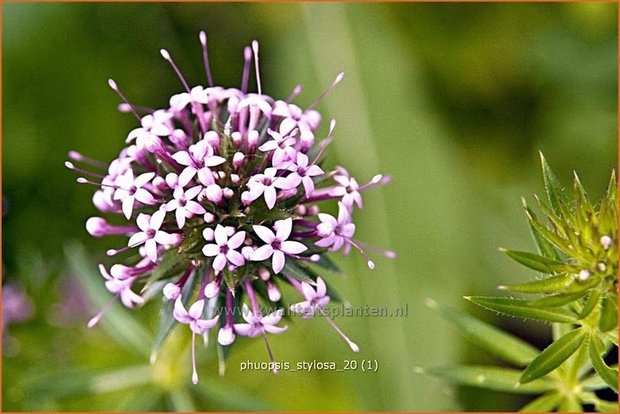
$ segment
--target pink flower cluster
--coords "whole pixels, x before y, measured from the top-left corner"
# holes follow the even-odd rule
[[[136,116],[141,125],[128,133],[126,145],[115,160],[106,165],[75,152],[68,154],[73,161],[87,164],[102,171],[90,173],[68,161],[67,167],[94,178],[79,177],[77,182],[95,184],[98,188],[93,197],[94,205],[110,218],[91,217],[85,226],[92,236],[123,235],[128,237],[127,245],[106,252],[122,261],[107,268],[100,265],[107,289],[127,307],[142,305],[144,292],[156,285],[174,305],[173,317],[180,323],[189,325],[193,335],[206,335],[218,326],[218,344],[230,346],[238,336],[263,336],[283,332],[286,327],[278,327],[284,308],[279,285],[291,284],[304,300],[289,309],[307,318],[322,313],[321,309],[330,301],[325,283],[308,265],[324,263],[326,252],[342,250],[346,255],[352,246],[360,251],[372,269],[374,264],[365,252],[366,246],[353,238],[356,229],[353,219],[354,210],[362,207],[361,191],[389,182],[389,177],[378,175],[362,186],[341,166],[329,171],[321,163],[330,140],[336,123],[332,120],[325,138],[318,139],[321,116],[313,107],[343,78],[341,73],[326,92],[305,110],[290,102],[302,89],[298,86],[287,100],[276,100],[262,93],[258,68],[258,44],[254,42],[244,50],[245,63],[241,89],[213,86],[208,61],[206,34],[200,35],[209,87],[190,87],[167,51],[160,52],[180,78],[185,91],[171,97],[167,108],[155,110],[137,107],[129,102],[111,79],[108,84],[125,101],[119,108]],[[337,201],[337,217],[321,211],[318,202]],[[256,68],[257,93],[247,92],[252,59]],[[261,302],[276,311],[265,315],[261,311]],[[333,325],[355,351],[359,348]],[[91,320],[90,327],[102,317],[103,311]],[[198,382],[194,357],[193,381]],[[152,281],[154,272],[161,280]]]

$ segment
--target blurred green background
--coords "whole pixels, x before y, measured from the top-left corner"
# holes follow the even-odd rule
[[[414,372],[414,367],[490,360],[462,341],[456,332],[423,304],[427,296],[492,320],[494,316],[466,307],[463,294],[490,294],[497,284],[524,280],[530,276],[497,251],[498,245],[526,251],[532,247],[519,200],[542,190],[537,151],[542,150],[559,177],[567,184],[575,169],[595,199],[601,194],[617,158],[617,5],[595,3],[553,4],[30,4],[3,4],[2,62],[3,66],[3,284],[21,288],[31,300],[31,317],[5,327],[3,348],[2,407],[4,411],[59,410],[516,410],[523,400],[454,387]],[[338,323],[363,349],[354,356],[323,320],[291,321],[288,333],[270,339],[278,361],[342,361],[349,358],[378,360],[378,372],[240,372],[240,361],[267,361],[262,340],[244,341],[234,348],[225,377],[218,377],[214,347],[201,350],[201,386],[191,386],[187,330],[172,338],[157,366],[149,368],[148,355],[157,319],[157,302],[129,313],[118,305],[105,323],[89,331],[85,321],[109,298],[95,267],[113,241],[90,239],[82,224],[96,212],[90,201],[93,189],[75,184],[75,175],[62,166],[71,148],[106,161],[115,157],[136,120],[115,110],[119,100],[105,82],[113,77],[133,103],[155,107],[167,105],[169,95],[182,91],[177,79],[157,51],[167,48],[191,84],[205,84],[197,33],[204,28],[209,34],[211,64],[216,83],[228,86],[240,85],[243,46],[257,38],[261,43],[262,90],[275,97],[285,97],[298,82],[306,86],[296,103],[307,106],[341,70],[346,79],[319,107],[325,120],[337,118],[336,139],[327,162],[345,164],[362,182],[380,171],[395,176],[391,185],[365,194],[365,208],[356,216],[360,239],[397,250],[399,257],[392,262],[379,259],[373,272],[356,253],[340,261],[348,276],[328,278],[353,305],[408,306],[407,318],[341,318]],[[497,323],[542,347],[549,333],[545,326],[497,319]],[[84,292],[85,288],[95,296],[95,305]]]

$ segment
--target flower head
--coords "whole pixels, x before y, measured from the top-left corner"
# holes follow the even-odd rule
[[[163,298],[174,301],[173,318],[190,328],[192,335],[209,335],[209,329],[217,327],[218,344],[230,347],[240,337],[263,336],[269,355],[274,360],[265,333],[281,333],[287,328],[278,326],[283,312],[281,284],[293,285],[304,300],[295,305],[295,310],[306,310],[305,317],[321,314],[329,301],[326,283],[310,266],[325,266],[328,252],[347,251],[353,246],[361,251],[373,267],[360,242],[354,239],[353,206],[362,207],[362,191],[389,181],[379,174],[367,184],[359,185],[341,166],[331,170],[322,164],[325,152],[333,137],[335,121],[331,120],[326,137],[319,134],[321,116],[315,107],[343,78],[341,73],[328,89],[307,108],[301,108],[290,101],[302,91],[297,86],[288,100],[275,99],[263,93],[260,80],[257,41],[244,50],[243,80],[240,89],[214,86],[208,62],[206,34],[200,33],[208,85],[190,87],[168,52],[161,49],[161,54],[179,78],[183,90],[173,94],[164,108],[152,110],[132,105],[113,80],[108,83],[122,100],[120,109],[136,116],[139,125],[127,134],[126,145],[108,165],[71,151],[72,161],[90,165],[99,171],[90,173],[68,161],[65,166],[93,178],[78,177],[78,182],[98,186],[92,202],[106,217],[93,217],[86,222],[87,231],[95,237],[110,235],[129,237],[126,248],[108,250],[109,257],[131,250],[125,263],[115,263],[108,271],[102,266],[106,287],[115,297],[88,325],[93,326],[118,298],[127,308],[142,304],[157,285],[161,286]],[[339,206],[338,218],[322,212],[318,204],[336,202]],[[257,93],[248,92],[249,76],[252,66],[256,73]],[[336,328],[354,350],[358,347]],[[261,305],[266,305],[272,310],[261,312]],[[193,378],[197,382],[194,358]],[[243,303],[243,313],[237,310]]]

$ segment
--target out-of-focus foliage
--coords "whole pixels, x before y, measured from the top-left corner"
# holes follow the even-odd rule
[[[301,409],[312,410],[514,410],[525,402],[510,396],[489,398],[467,387],[452,395],[441,381],[416,374],[412,367],[464,362],[486,364],[489,358],[466,344],[423,305],[429,296],[442,303],[458,303],[463,292],[490,293],[497,283],[519,283],[523,272],[492,251],[500,244],[526,251],[530,241],[516,201],[537,187],[537,150],[543,151],[563,182],[577,169],[591,194],[601,194],[616,160],[617,90],[617,4],[30,4],[3,5],[3,200],[7,209],[3,221],[3,283],[14,282],[25,288],[34,305],[31,319],[7,327],[13,341],[10,352],[3,355],[3,410],[44,410]],[[379,361],[377,373],[319,371],[273,374],[263,371],[240,371],[240,362],[265,360],[261,342],[247,343],[229,361],[226,376],[220,379],[213,347],[206,353],[200,389],[192,388],[187,369],[187,346],[170,342],[170,356],[179,360],[157,374],[148,365],[148,343],[155,331],[156,307],[149,306],[130,313],[118,308],[126,327],[85,330],[85,322],[110,295],[100,291],[95,301],[89,300],[88,273],[68,264],[63,247],[76,240],[89,254],[92,270],[111,242],[90,241],[82,225],[94,211],[89,199],[91,192],[73,183],[74,175],[62,167],[68,150],[75,149],[104,160],[114,158],[136,120],[115,110],[118,99],[105,83],[112,77],[135,104],[162,106],[169,95],[182,87],[157,50],[166,46],[191,83],[205,82],[196,35],[202,28],[209,33],[212,69],[218,84],[238,86],[241,76],[241,47],[254,39],[260,40],[263,89],[273,96],[286,97],[298,81],[306,86],[297,103],[307,106],[341,70],[346,79],[319,108],[339,121],[330,164],[344,163],[363,180],[378,170],[396,177],[388,187],[367,196],[371,209],[360,213],[360,238],[395,249],[401,256],[393,263],[380,259],[374,273],[355,255],[342,264],[348,279],[330,278],[336,289],[354,305],[409,306],[407,318],[344,318],[341,323],[363,348],[357,358]],[[342,344],[317,321],[291,324],[289,334],[271,342],[279,359],[290,361],[343,361]],[[547,341],[539,326],[502,321],[505,328],[541,347]]]

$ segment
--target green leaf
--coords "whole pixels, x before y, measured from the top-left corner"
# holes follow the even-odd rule
[[[573,271],[573,268],[565,263],[554,260],[550,258],[527,252],[509,250],[501,248],[500,250],[516,261],[525,266],[534,270],[544,273],[556,273]]]
[[[176,325],[176,321],[173,316],[174,302],[175,301],[164,299],[160,309],[159,322],[159,327],[151,348],[150,361],[152,365],[156,360],[158,352],[165,340]],[[181,297],[184,303],[187,303],[187,301],[193,291],[196,280],[197,269],[194,270],[186,282],[181,292]]]
[[[618,402],[613,402],[597,399],[593,401],[595,408],[598,412],[614,413],[618,413],[619,411],[619,406]]]
[[[538,394],[554,389],[554,384],[546,379],[540,379],[520,386],[518,382],[521,372],[514,369],[493,367],[489,366],[457,366],[455,367],[447,367],[424,369],[423,372],[455,382],[462,385],[476,387],[496,391],[523,394]]]
[[[147,279],[141,291],[142,294],[149,289],[152,284],[162,279],[167,279],[175,276],[188,267],[188,263],[181,261],[177,253],[172,251],[167,251],[158,265],[151,273]]]
[[[564,290],[573,283],[573,276],[567,273],[560,274],[520,284],[510,285],[503,285],[499,287],[500,289],[523,293],[556,293]]]
[[[148,350],[151,340],[151,335],[130,313],[116,303],[105,315],[101,320],[99,325],[118,343],[125,346],[143,356],[148,356]],[[95,264],[91,261],[82,245],[78,243],[70,243],[65,248],[65,256],[71,272],[75,274],[87,293],[90,299],[95,306],[102,308],[112,297],[105,287],[103,278],[96,269]]]
[[[535,358],[538,353],[537,349],[524,341],[493,326],[477,319],[465,313],[449,307],[440,306],[435,302],[429,299],[427,303],[430,307],[437,310],[441,316],[454,325],[464,337],[474,344],[507,362],[520,366],[525,366]]]
[[[549,346],[538,355],[530,364],[521,375],[520,382],[524,384],[539,378],[554,370],[570,357],[581,345],[587,335],[583,329],[576,329],[563,336]]]
[[[606,332],[618,327],[618,314],[617,299],[617,295],[612,295],[611,297],[607,297],[603,300],[601,310],[599,321],[599,328],[602,332]]]
[[[308,274],[306,268],[299,266],[294,260],[286,260],[283,270],[283,273],[298,280],[308,282],[313,280]]]
[[[562,401],[565,397],[563,395],[557,392],[550,392],[539,397],[529,403],[520,409],[520,412],[531,412],[535,413],[540,412],[550,412],[554,410]]]
[[[592,363],[595,370],[606,383],[617,393],[618,391],[618,371],[611,368],[606,364],[602,357],[603,353],[605,353],[605,348],[603,343],[597,335],[593,335],[590,339],[589,352]]]
[[[514,299],[503,297],[488,297],[477,296],[473,297],[464,297],[467,299],[483,307],[507,315],[550,322],[577,323],[576,317],[570,311],[560,308],[538,308],[532,307],[531,301],[526,300]]]
[[[557,248],[566,254],[570,255],[575,252],[571,250],[566,240],[561,237],[557,234],[551,231],[544,226],[531,216],[528,213],[528,218],[530,222],[531,226],[533,226],[538,233]]]
[[[574,302],[579,299],[586,295],[587,291],[580,291],[576,292],[561,294],[552,295],[535,300],[530,300],[529,303],[531,306],[540,308],[551,307],[558,307]]]
[[[537,229],[533,224],[532,221],[536,220],[536,217],[532,210],[527,206],[525,199],[523,199],[523,206],[526,211],[530,232],[533,238],[538,250],[540,254],[551,259],[560,260],[560,256],[557,251],[554,247]]]
[[[170,391],[169,396],[173,411],[182,412],[195,412],[196,410],[194,402],[192,397],[187,388],[178,388]]]
[[[583,412],[583,408],[580,401],[579,397],[573,394],[568,394],[570,395],[565,396],[564,400],[559,404],[557,411],[560,412],[570,412],[572,413]]]
[[[600,290],[592,290],[585,305],[584,306],[579,315],[579,319],[583,319],[589,315],[598,305],[600,300],[601,294]]]
[[[568,204],[565,196],[564,191],[559,181],[549,166],[542,152],[540,152],[540,156],[545,189],[551,207],[556,214],[561,217],[560,203]]]
[[[337,266],[335,262],[325,254],[321,254],[320,257],[319,261],[313,263],[322,268],[328,271],[335,273],[342,273],[342,271],[339,266]]]

